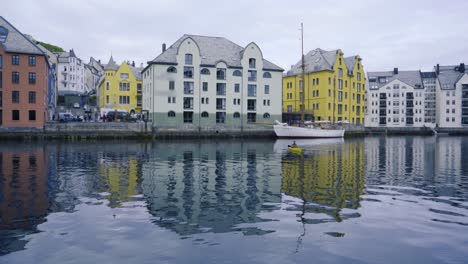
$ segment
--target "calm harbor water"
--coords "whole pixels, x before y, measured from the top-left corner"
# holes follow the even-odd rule
[[[287,149],[288,141],[168,141],[148,143],[118,141],[66,143],[62,142],[0,143],[0,263],[311,263],[468,263],[468,137],[369,137],[358,139],[297,141],[304,149],[304,155],[291,154]]]

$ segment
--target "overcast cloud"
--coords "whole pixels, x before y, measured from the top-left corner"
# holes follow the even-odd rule
[[[73,48],[78,56],[87,61],[92,56],[106,63],[111,53],[117,61],[133,60],[138,64],[145,63],[160,54],[162,42],[170,45],[184,34],[193,34],[225,37],[243,46],[253,41],[259,45],[267,59],[286,69],[300,59],[300,22],[304,23],[305,52],[318,47],[328,50],[340,48],[346,56],[358,54],[362,57],[366,71],[389,70],[394,68],[430,70],[435,63],[448,64],[468,63],[468,0],[423,0],[411,1],[407,0],[301,1],[285,0],[281,1],[251,0],[229,1],[136,0],[132,1],[104,0],[1,0],[0,13],[23,33],[30,34],[39,40],[57,45],[67,49]]]

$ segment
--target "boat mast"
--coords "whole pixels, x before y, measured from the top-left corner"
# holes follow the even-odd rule
[[[302,91],[301,106],[301,126],[304,127],[305,103],[304,104],[305,96],[305,71],[304,52],[304,44],[303,27],[303,23],[301,23],[301,58],[302,78],[302,87],[300,87],[301,93]]]

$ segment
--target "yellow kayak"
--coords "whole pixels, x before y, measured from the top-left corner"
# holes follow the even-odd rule
[[[296,154],[302,154],[302,148],[296,147],[288,147],[289,151]]]

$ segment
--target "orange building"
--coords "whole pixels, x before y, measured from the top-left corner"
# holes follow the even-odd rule
[[[20,32],[12,25],[2,17],[0,15],[0,128],[43,128],[47,119],[48,99],[49,64],[46,56],[40,48],[27,37]]]

